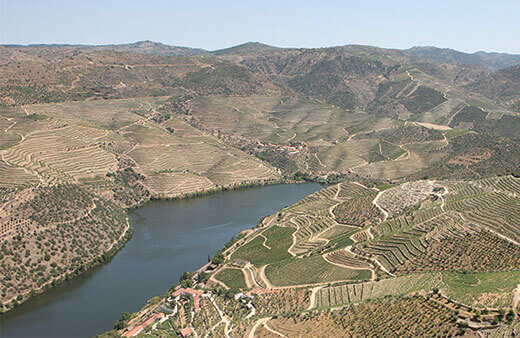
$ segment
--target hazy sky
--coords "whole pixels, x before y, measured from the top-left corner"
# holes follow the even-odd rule
[[[194,0],[172,1],[146,0],[84,0],[40,0],[0,0],[0,43],[71,43],[94,44],[124,43],[142,40],[152,40],[168,44],[203,48],[211,50],[223,48],[249,41],[258,41],[282,47],[318,47],[351,44],[362,44],[395,48],[407,48],[417,45],[431,45],[473,52],[478,50],[520,53],[520,0],[495,1],[467,0],[412,0],[300,1],[266,0],[256,1]]]

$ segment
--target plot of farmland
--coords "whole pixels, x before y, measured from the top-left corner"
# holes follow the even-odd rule
[[[406,336],[414,337],[421,336],[435,336],[442,332],[448,336],[455,336],[458,329],[456,323],[450,320],[453,312],[447,308],[440,306],[433,301],[419,296],[407,298],[390,298],[388,302],[382,302],[376,301],[357,304],[332,312],[325,311],[320,313],[315,312],[299,322],[296,316],[287,318],[281,317],[269,320],[268,325],[271,329],[286,336],[309,337],[317,336],[338,337],[348,334],[354,337],[369,336],[367,337]]]
[[[55,104],[37,104],[24,107],[30,112],[42,113],[51,117],[72,123],[100,127],[105,129],[114,130],[118,129],[136,122],[149,112],[151,108],[155,107],[160,103],[166,100],[166,98],[137,98],[133,99],[107,100],[80,101]]]
[[[232,254],[232,259],[242,259],[251,262],[253,265],[258,266],[264,265],[291,257],[287,251],[292,243],[291,235],[295,229],[276,226],[273,226],[266,230],[249,242],[241,247]]]
[[[93,128],[69,127],[63,127],[29,134],[24,141],[8,149],[3,156],[4,160],[14,165],[23,166],[40,174],[50,180],[58,178],[63,181],[97,176],[115,170],[117,163],[115,156],[95,143],[95,138],[105,136],[104,132]]]
[[[369,280],[371,277],[371,270],[353,270],[328,263],[320,256],[305,258],[298,259],[296,258],[275,263],[268,265],[265,271],[267,277],[272,284],[277,286],[298,285],[337,281],[348,280]]]

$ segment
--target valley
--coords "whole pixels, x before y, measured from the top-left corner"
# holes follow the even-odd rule
[[[103,336],[295,336],[334,335],[348,327],[354,336],[428,332],[449,335],[479,334],[488,336],[517,330],[520,236],[518,225],[520,188],[520,102],[514,57],[482,55],[438,54],[435,49],[398,50],[354,45],[326,48],[278,48],[253,42],[217,51],[183,48],[145,41],[134,44],[95,46],[0,46],[0,311],[10,337],[20,321],[48,308],[65,311],[60,303],[37,304],[49,294],[65,294],[71,290],[84,299],[103,278],[112,278],[108,270],[126,272],[129,285],[120,296],[131,300],[110,308],[90,324],[72,324],[64,329],[72,335],[86,336],[107,331]],[[212,236],[220,238],[194,259],[166,274],[167,266],[197,246],[167,255],[154,255],[129,269],[116,267],[134,245],[131,239],[143,227],[134,215],[170,202],[176,213],[203,217],[216,228]],[[226,206],[237,217],[249,217],[238,228],[209,222],[220,211],[188,208],[210,200],[217,206],[221,195],[245,209]],[[129,297],[143,277],[153,280],[158,273],[164,275],[140,297]],[[231,196],[247,196],[252,186],[262,195],[250,205]],[[66,288],[83,277],[88,288]],[[372,316],[385,326],[361,319]]]

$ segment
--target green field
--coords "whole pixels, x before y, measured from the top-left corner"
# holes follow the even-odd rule
[[[307,258],[294,258],[280,262],[274,263],[267,266],[265,273],[270,282],[277,286],[299,285],[346,280],[369,280],[371,277],[371,272],[368,270],[353,270],[328,263],[320,255]]]
[[[383,191],[391,188],[395,186],[396,186],[396,184],[386,183],[382,183],[376,186],[376,187],[379,191]]]
[[[520,271],[510,271],[508,272],[482,273],[468,274],[457,272],[442,272],[442,279],[445,289],[443,289],[448,297],[457,301],[471,306],[496,308],[507,307],[511,305],[512,292],[520,282]]]
[[[231,289],[235,290],[242,289],[246,289],[247,287],[245,280],[244,274],[241,269],[225,268],[217,273],[215,276],[216,279],[222,282],[227,285]]]
[[[354,244],[354,241],[350,238],[354,233],[358,231],[359,230],[356,230],[340,236],[334,238],[327,243],[327,245],[332,245],[332,247],[322,252],[323,253],[325,253],[347,247],[348,246]]]
[[[292,238],[291,236],[295,229],[285,227],[273,226],[262,232],[262,236],[258,236],[251,241],[234,252],[231,259],[235,259],[239,258],[250,262],[256,266],[260,266],[283,260],[292,256],[287,251],[292,243]],[[262,245],[265,241],[266,246]],[[263,236],[267,237],[266,241]]]
[[[454,129],[447,131],[445,134],[446,138],[450,139],[451,138],[464,134],[468,132],[469,132],[469,130],[463,129]]]

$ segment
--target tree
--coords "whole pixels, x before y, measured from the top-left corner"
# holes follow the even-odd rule
[[[190,280],[192,275],[190,272],[185,271],[180,278],[180,283],[181,283],[185,280]]]
[[[208,280],[210,276],[208,273],[202,272],[199,275],[199,280],[204,283],[206,283]]]
[[[116,324],[114,325],[114,329],[118,330],[122,329],[126,327],[128,321],[131,319],[132,315],[128,312],[123,312],[120,318]]]
[[[182,288],[189,288],[193,286],[193,281],[190,279],[186,279],[182,280],[180,284]]]
[[[219,265],[223,263],[224,263],[225,259],[224,255],[220,251],[215,254],[215,255],[212,259],[212,263],[217,264],[215,265]]]

